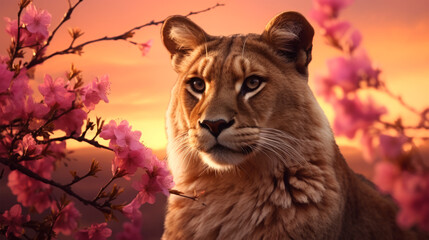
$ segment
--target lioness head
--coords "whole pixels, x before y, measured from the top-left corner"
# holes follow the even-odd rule
[[[311,59],[312,39],[315,31],[301,14],[294,12],[286,12],[277,16],[270,21],[261,35],[257,34],[222,36],[212,36],[187,18],[180,16],[172,16],[165,21],[162,30],[163,43],[171,54],[173,67],[178,74],[178,78],[172,92],[167,118],[167,124],[169,160],[173,173],[182,167],[181,163],[188,165],[204,163],[203,165],[219,170],[228,169],[250,162],[263,161],[282,161],[287,164],[306,160],[302,154],[303,141],[317,138],[321,128],[330,129],[307,84],[308,75],[307,67]]]

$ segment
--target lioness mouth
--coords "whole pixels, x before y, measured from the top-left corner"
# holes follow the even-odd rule
[[[220,144],[218,143],[208,150],[207,153],[216,153],[228,151],[230,152],[243,154],[245,155],[249,154],[253,152],[253,150],[250,146],[242,147],[241,151],[236,151]]]

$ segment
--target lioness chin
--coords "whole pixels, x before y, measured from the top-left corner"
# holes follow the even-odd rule
[[[307,67],[311,60],[312,40],[315,31],[301,14],[294,12],[285,12],[272,19],[261,34],[236,35],[219,37],[210,35],[186,17],[174,16],[167,19],[162,28],[162,36],[165,47],[171,54],[173,67],[178,74],[178,79],[173,89],[167,114],[168,162],[178,189],[187,194],[204,191],[198,202],[176,196],[170,196],[163,239],[377,239],[424,239],[418,233],[399,229],[395,223],[396,206],[390,199],[379,194],[372,184],[349,169],[338,148],[328,122],[307,84],[308,76]]]

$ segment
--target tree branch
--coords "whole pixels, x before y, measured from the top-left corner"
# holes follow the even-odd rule
[[[110,41],[125,40],[130,37],[133,31],[138,30],[142,28],[150,26],[155,26],[164,23],[165,19],[157,21],[153,20],[151,22],[135,27],[134,27],[127,31],[121,34],[115,36],[109,37],[107,36],[92,40],[82,43],[74,47],[71,45],[67,48],[63,50],[56,52],[44,57],[38,58],[33,58],[26,66],[27,70],[37,65],[42,63],[51,58],[58,55],[63,55],[78,52],[82,50],[86,46],[97,42],[106,41]],[[217,7],[224,6],[224,4],[217,4],[213,6],[203,10],[197,11],[192,11],[184,16],[190,16],[209,11]],[[82,0],[78,1],[81,2]]]
[[[68,136],[64,136],[62,137],[54,138],[47,140],[37,140],[37,143],[40,144],[45,144],[57,141],[63,141],[71,139],[75,140],[79,142],[84,142],[88,143],[93,146],[99,148],[105,149],[107,150],[114,151],[114,150],[106,146],[100,144],[98,141],[87,139],[85,137],[79,136],[81,137]]]
[[[84,204],[92,206],[97,209],[103,213],[111,213],[110,209],[93,201],[88,200],[82,197],[78,194],[74,192],[71,188],[66,185],[61,184],[52,180],[51,180],[44,178],[25,167],[20,164],[6,158],[0,158],[0,163],[1,163],[7,166],[12,170],[16,170],[25,175],[29,177],[49,185],[57,188],[61,190],[67,194],[75,198]]]

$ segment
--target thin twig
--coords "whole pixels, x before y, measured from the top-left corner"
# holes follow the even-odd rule
[[[67,12],[64,16],[60,23],[58,25],[52,32],[52,33],[49,37],[46,44],[39,50],[41,51],[45,48],[49,46],[51,41],[56,33],[63,24],[70,19],[72,14],[75,9],[83,0],[79,0],[75,5],[71,6],[69,6],[69,8]],[[69,3],[70,5],[70,2]]]
[[[185,198],[195,201],[198,201],[199,200],[199,196],[192,196],[186,195],[183,193],[179,191],[174,189],[170,189],[169,192],[171,194],[179,196]],[[204,206],[208,206],[204,203],[200,203]]]
[[[9,69],[13,70],[13,63],[15,59],[16,58],[18,53],[21,48],[20,44],[20,34],[21,30],[20,27],[21,21],[20,23],[21,18],[21,14],[24,8],[21,5],[18,12],[17,21],[17,38],[15,43],[15,47],[12,55],[9,62]]]
[[[103,41],[109,41],[126,40],[133,31],[138,30],[142,28],[150,26],[155,26],[164,23],[165,19],[157,21],[153,20],[151,22],[135,27],[134,27],[127,31],[121,34],[111,37],[107,36],[92,40],[82,43],[74,47],[71,45],[67,48],[63,50],[56,52],[44,57],[38,58],[33,58],[26,66],[27,70],[37,65],[42,63],[51,58],[55,56],[69,54],[74,53],[80,51],[87,45]],[[215,8],[221,6],[225,5],[217,3],[217,4],[213,6],[203,10],[197,11],[192,11],[186,15],[186,17],[209,11]]]
[[[36,140],[38,144],[45,144],[57,141],[61,141],[70,140],[70,139],[75,140],[79,142],[84,142],[88,143],[93,146],[99,148],[105,149],[107,150],[114,151],[114,150],[106,146],[102,145],[97,141],[88,139],[84,137],[80,136],[81,137],[67,136],[62,136],[64,137],[52,138],[48,140]]]
[[[100,199],[104,191],[114,180],[118,178],[118,175],[119,173],[117,169],[115,173],[112,177],[99,191],[95,198],[91,201],[95,202]]]

